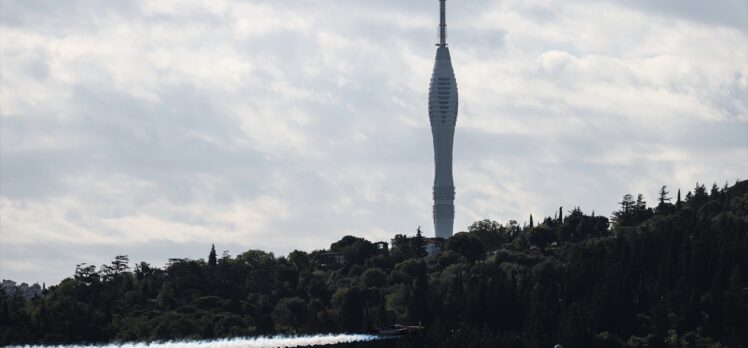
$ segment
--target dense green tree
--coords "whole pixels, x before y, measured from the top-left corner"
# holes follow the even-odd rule
[[[623,200],[619,203],[621,207],[620,210],[613,212],[613,222],[615,226],[630,226],[634,223],[635,215],[635,203],[631,194],[627,194],[623,196]]]
[[[386,287],[388,282],[387,275],[384,271],[378,268],[372,268],[365,271],[362,275],[362,279],[363,283],[366,287],[379,288]]]
[[[362,265],[366,259],[377,254],[377,249],[373,243],[365,239],[352,236],[345,236],[339,241],[332,244],[330,248],[330,251],[342,253],[345,257],[346,267],[349,267],[353,265]]]
[[[98,272],[96,272],[96,267],[93,265],[88,265],[85,263],[77,264],[75,272],[74,279],[82,285],[89,286],[97,284],[100,282],[100,277]]]
[[[307,303],[302,299],[298,297],[293,297],[289,298],[283,298],[278,301],[273,310],[272,317],[277,329],[284,331],[295,331],[302,327],[306,323],[307,307]]]
[[[708,194],[706,188],[704,184],[700,184],[697,182],[692,195],[690,191],[689,194],[688,193],[686,202],[691,209],[697,209],[705,203],[708,198]]]
[[[480,243],[480,240],[470,234],[463,232],[461,232],[454,235],[447,240],[445,249],[464,255],[470,262],[485,258],[485,252],[484,245]]]
[[[535,228],[530,231],[528,240],[531,244],[537,247],[541,250],[545,250],[556,238],[552,229],[548,225],[543,224]]]
[[[484,219],[486,220],[477,221],[468,227],[468,231],[471,235],[479,240],[486,250],[491,251],[495,250],[501,247],[503,244],[511,241],[511,231],[506,227],[495,221]],[[532,223],[532,215],[530,219]]]

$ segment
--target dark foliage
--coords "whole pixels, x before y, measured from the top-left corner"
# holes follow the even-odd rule
[[[642,196],[625,195],[610,224],[607,218],[583,213],[579,207],[521,228],[514,220],[506,225],[483,219],[447,240],[442,251],[427,257],[424,252],[425,239],[418,233],[413,237],[395,235],[389,254],[365,239],[348,236],[332,244],[329,251],[293,252],[285,258],[254,249],[232,258],[226,253],[218,259],[212,246],[207,260],[173,259],[163,269],[141,262],[131,270],[127,256],[118,256],[107,266],[78,265],[73,276],[46,290],[42,296],[29,299],[0,293],[0,345],[79,343],[248,336],[278,333],[363,332],[393,323],[422,324],[427,328],[416,344],[437,347],[551,347],[558,342],[566,347],[666,346],[671,347],[746,346],[748,272],[748,180],[730,187],[706,189],[702,184],[672,204],[666,186],[661,189],[656,208],[648,208]],[[345,262],[321,268],[319,258],[330,253],[343,256]]]

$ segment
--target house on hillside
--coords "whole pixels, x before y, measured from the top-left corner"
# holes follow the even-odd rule
[[[323,253],[318,255],[315,260],[316,264],[321,268],[328,269],[336,269],[343,266],[345,263],[345,255],[342,253],[329,252]]]
[[[438,253],[443,249],[445,240],[442,238],[426,238],[426,242],[423,248],[429,256],[434,255]]]
[[[380,241],[375,243],[374,244],[376,248],[378,253],[381,255],[387,255],[389,252],[389,243]]]

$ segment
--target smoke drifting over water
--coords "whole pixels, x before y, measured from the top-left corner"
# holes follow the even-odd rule
[[[308,347],[348,343],[372,341],[382,339],[380,336],[359,334],[327,334],[325,335],[303,336],[281,336],[249,338],[241,338],[214,340],[194,341],[177,341],[145,343],[114,343],[102,345],[75,345],[53,346],[22,346],[20,347],[41,348],[277,348]]]

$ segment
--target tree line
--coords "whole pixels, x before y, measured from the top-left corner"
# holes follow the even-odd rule
[[[294,251],[284,257],[256,249],[233,256],[226,252],[219,256],[213,246],[205,259],[170,259],[166,267],[156,267],[144,262],[131,264],[127,256],[116,256],[111,263],[99,266],[79,264],[73,275],[30,299],[0,293],[0,344],[51,344],[210,338],[267,335],[278,333],[366,332],[395,323],[425,326],[424,334],[412,340],[388,341],[387,346],[474,347],[551,347],[556,343],[568,347],[694,347],[747,346],[748,313],[746,305],[748,261],[748,180],[729,186],[707,188],[699,183],[681,199],[680,191],[675,198],[663,186],[655,206],[649,207],[643,196],[625,195],[611,218],[584,213],[580,208],[560,210],[536,223],[531,215],[527,225],[482,220],[445,241],[440,251],[428,256],[423,247],[434,240],[423,237],[419,230],[414,236],[396,235],[388,251],[363,238],[347,236],[332,244],[328,250]],[[323,264],[320,260],[332,252],[342,256],[342,264]]]

